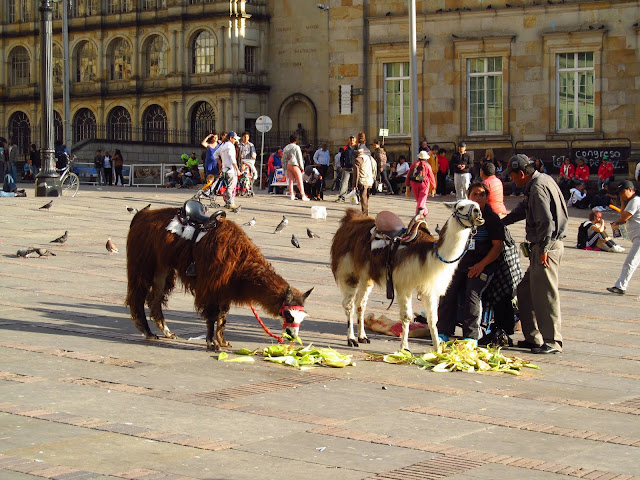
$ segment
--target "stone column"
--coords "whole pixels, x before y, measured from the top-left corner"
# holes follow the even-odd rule
[[[41,46],[40,93],[42,117],[40,122],[41,128],[41,147],[42,169],[36,177],[36,196],[61,196],[62,192],[60,179],[55,169],[54,152],[54,125],[53,102],[53,77],[52,54],[52,9],[51,0],[41,0],[41,36]]]

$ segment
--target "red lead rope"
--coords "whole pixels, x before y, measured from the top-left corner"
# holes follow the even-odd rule
[[[283,343],[284,339],[283,338],[272,333],[267,326],[263,323],[251,302],[250,305],[254,315],[261,326],[265,332],[267,334],[278,341],[278,343]]]

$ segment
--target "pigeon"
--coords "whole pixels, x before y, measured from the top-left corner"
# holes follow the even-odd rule
[[[252,220],[249,221],[243,224],[246,226],[253,227],[256,223],[256,218],[254,217],[253,216]]]
[[[144,210],[146,210],[150,208],[151,206],[151,204],[148,204],[148,205],[142,208],[141,211]]]
[[[296,248],[300,248],[300,245],[296,237],[292,233],[291,241],[292,245],[296,247]]]
[[[231,211],[236,214],[238,214],[240,211],[242,207],[241,205],[238,206],[234,208],[231,208]]]
[[[309,238],[321,238],[318,235],[313,232],[308,228],[307,229],[307,234]]]
[[[277,226],[274,232],[275,233],[277,233],[281,231],[286,227],[288,223],[288,219],[283,214],[283,218],[282,220]]]
[[[435,228],[435,232],[439,234],[441,230],[441,227],[440,229],[439,224],[437,224]]]
[[[57,255],[50,251],[45,248],[37,248],[33,250],[41,257],[44,256],[55,256]]]
[[[40,207],[39,208],[39,209],[43,209],[48,210],[50,209],[53,203],[53,200],[50,201],[50,202]]]
[[[138,211],[138,209],[127,206],[125,206],[128,212],[132,214],[136,214]]]
[[[68,237],[68,231],[64,231],[66,232],[61,236],[51,241],[50,243],[54,243],[63,244],[65,243]]]
[[[31,247],[29,248],[19,249],[16,254],[17,257],[22,258],[29,258],[29,255],[35,251],[35,249]]]
[[[118,253],[118,250],[116,246],[111,239],[111,237],[108,237],[108,239],[106,243],[106,248],[107,250],[110,254],[111,255],[114,253]]]

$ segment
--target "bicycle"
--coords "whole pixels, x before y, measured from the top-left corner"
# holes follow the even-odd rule
[[[73,163],[77,158],[74,154],[71,160],[69,160],[69,155],[65,154],[67,157],[67,164],[65,168],[60,171],[60,177],[61,185],[63,192],[71,193],[71,197],[75,197],[79,189],[80,181],[78,175],[77,175],[71,171]]]

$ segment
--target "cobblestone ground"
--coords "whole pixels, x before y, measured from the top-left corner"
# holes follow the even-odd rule
[[[329,268],[329,247],[345,205],[331,201],[305,203],[259,192],[255,198],[241,200],[241,213],[227,217],[240,224],[256,218],[255,227],[243,227],[280,274],[300,289],[315,288],[306,305],[310,315],[301,328],[302,340],[355,355],[356,367],[302,371],[258,360],[255,364],[221,363],[205,348],[203,323],[194,311],[192,297],[177,289],[166,308],[167,322],[180,339],[144,340],[132,323],[123,304],[126,287],[126,238],[131,217],[124,206],[177,207],[194,192],[181,190],[82,187],[76,198],[57,197],[49,211],[39,209],[49,198],[1,198],[0,369],[0,478],[7,479],[51,478],[56,479],[245,479],[290,477],[322,479],[482,479],[505,478],[557,480],[573,477],[602,480],[639,478],[640,438],[640,324],[638,310],[640,279],[634,279],[625,297],[605,292],[618,276],[624,255],[574,250],[578,224],[586,212],[573,210],[560,279],[565,354],[538,357],[514,348],[507,353],[536,361],[542,370],[528,370],[518,377],[501,374],[433,373],[406,366],[366,362],[364,351],[393,352],[399,347],[399,340],[372,333],[366,349],[347,348],[345,320],[338,291]],[[247,307],[232,307],[226,334],[234,347],[258,348],[271,344]],[[371,211],[392,210],[408,221],[416,203],[403,197],[376,196],[371,199]],[[370,298],[370,312],[396,317],[397,305],[388,310],[384,291],[377,287]],[[17,249],[30,246],[48,247],[57,256],[25,259],[15,257]],[[444,224],[448,216],[440,197],[429,202],[431,227]],[[326,206],[327,220],[310,219],[311,206]],[[429,339],[411,339],[413,352],[429,350]],[[64,247],[48,243],[66,230],[70,233]],[[272,233],[284,213],[290,221],[281,234]],[[110,256],[104,246],[109,235],[120,250]],[[517,242],[523,239],[524,224],[511,228]],[[291,233],[301,241],[300,250],[290,245]],[[307,226],[321,237],[308,239]],[[277,321],[264,319],[275,330]],[[517,198],[506,199],[511,209]]]

